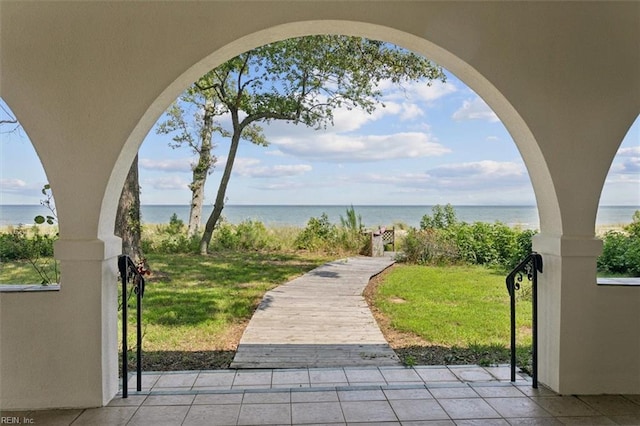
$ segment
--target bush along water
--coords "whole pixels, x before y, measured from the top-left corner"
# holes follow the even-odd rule
[[[620,231],[609,231],[603,237],[603,251],[597,262],[599,272],[603,274],[608,274],[640,277],[640,209],[634,213],[631,224],[626,226]]]
[[[423,216],[419,230],[414,228],[409,230],[403,244],[403,251],[406,262],[422,264],[444,264],[467,263],[510,269],[519,263],[525,256],[531,252],[532,238],[536,231],[513,228],[499,222],[491,223],[480,222],[470,223],[459,221],[454,208],[448,203],[446,206],[437,205],[432,208],[432,214]]]

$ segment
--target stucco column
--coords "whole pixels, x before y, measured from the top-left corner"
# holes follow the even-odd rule
[[[117,284],[117,256],[121,248],[119,237],[106,240],[61,240],[56,243],[55,252],[61,267],[60,291],[29,293],[0,293],[0,378],[0,406],[4,409],[39,409],[59,407],[93,407],[105,405],[118,391]]]
[[[539,277],[539,380],[555,391],[565,394],[640,393],[640,288],[598,286],[596,276],[596,260],[602,249],[602,242],[592,237],[580,236],[556,236],[543,233],[534,237],[533,249],[543,256],[544,271]]]

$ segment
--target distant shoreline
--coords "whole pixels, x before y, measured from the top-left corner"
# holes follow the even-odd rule
[[[344,216],[349,205],[262,205],[228,204],[223,211],[223,216],[228,223],[236,224],[248,220],[261,221],[266,227],[304,227],[312,217],[318,218],[325,213],[331,223],[340,223],[340,218]],[[539,229],[539,219],[537,207],[529,205],[454,205],[458,220],[470,223],[477,222],[493,223],[498,222],[527,229]],[[357,215],[361,216],[363,225],[370,228],[381,226],[396,226],[419,227],[423,216],[432,214],[432,205],[353,205]],[[189,216],[189,205],[177,204],[143,204],[141,207],[143,224],[167,224],[174,213],[186,224]],[[28,226],[32,224],[34,216],[50,214],[42,205],[0,205],[0,227],[21,224]],[[600,206],[596,224],[597,228],[618,228],[631,222],[635,211],[640,210],[640,206]],[[212,211],[212,205],[206,205],[203,210],[203,223]]]

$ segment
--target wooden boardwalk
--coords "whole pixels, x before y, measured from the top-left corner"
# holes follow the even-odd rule
[[[395,263],[390,257],[355,257],[328,263],[266,293],[244,333],[231,366],[233,368],[282,368],[400,365],[399,360],[384,338],[362,294],[370,278]]]

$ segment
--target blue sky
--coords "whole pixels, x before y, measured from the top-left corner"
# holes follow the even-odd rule
[[[520,155],[510,135],[492,110],[466,85],[449,73],[447,83],[410,84],[401,92],[389,84],[384,86],[384,105],[370,115],[359,111],[336,110],[334,126],[321,131],[276,121],[263,127],[270,145],[262,148],[243,141],[239,150],[227,196],[228,204],[319,204],[358,205],[395,204],[426,205],[450,203],[457,205],[534,205],[535,201],[530,181]],[[158,135],[153,128],[140,148],[141,199],[143,204],[189,204],[190,165],[195,160],[187,148],[173,149],[169,147],[170,135]],[[42,197],[40,190],[47,180],[39,160],[24,131],[0,134],[0,204],[37,204]],[[627,134],[612,166],[601,199],[601,205],[640,205],[640,117]],[[228,149],[228,140],[215,139],[216,166],[207,183],[205,203],[213,203]]]

